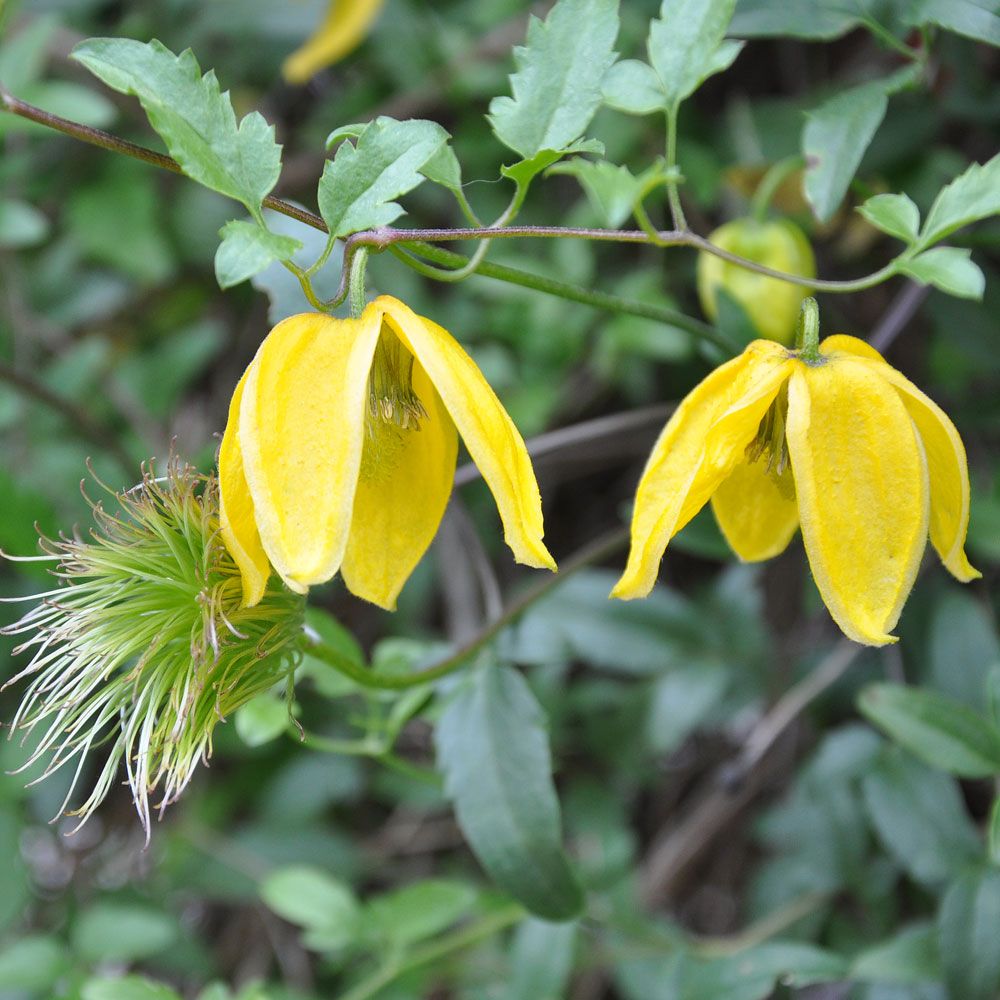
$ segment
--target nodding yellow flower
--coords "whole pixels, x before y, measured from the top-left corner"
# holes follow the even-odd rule
[[[355,49],[362,41],[381,10],[385,0],[331,0],[327,12],[317,31],[297,50],[288,57],[283,66],[283,73],[288,83],[299,84],[306,82],[321,69],[338,61]]]
[[[452,489],[459,433],[497,502],[506,540],[517,561],[534,567],[556,569],[544,542],[539,490],[522,437],[476,365],[448,332],[394,298],[383,295],[367,305],[359,319],[337,319],[317,313],[295,315],[278,324],[266,338],[234,391],[219,457],[221,535],[242,572],[245,606],[257,604],[273,567],[291,589],[300,593],[340,572],[351,592],[387,609],[394,609],[397,595],[434,537]]]
[[[964,583],[979,576],[963,553],[969,515],[969,480],[964,446],[946,413],[862,340],[844,335],[829,336],[817,347],[814,333],[812,346],[796,352],[764,339],[755,341],[739,356],[714,371],[682,401],[657,440],[638,487],[631,530],[631,549],[627,566],[611,595],[625,600],[644,596],[652,589],[667,542],[709,501],[728,544],[743,561],[760,561],[782,553],[799,526],[817,587],[834,620],[850,639],[878,646],[897,640],[890,635],[913,584],[928,536],[950,574]]]

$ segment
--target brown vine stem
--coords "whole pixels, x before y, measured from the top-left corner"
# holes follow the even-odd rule
[[[566,238],[660,246],[685,246],[717,256],[747,270],[815,290],[840,293],[857,291],[877,285],[895,273],[892,262],[879,270],[861,278],[843,281],[811,279],[775,270],[715,246],[707,239],[686,229],[678,229],[647,233],[641,230],[623,230],[583,227],[528,226],[399,229],[386,227],[355,233],[345,241],[348,246],[365,246],[378,250],[416,242],[427,243],[461,240],[528,238]],[[126,155],[175,173],[183,173],[182,167],[173,158],[130,142],[105,131],[81,124],[43,110],[17,98],[0,88],[0,106],[3,110],[101,148]],[[270,195],[262,201],[264,206],[324,232],[329,232],[322,218],[279,198]]]

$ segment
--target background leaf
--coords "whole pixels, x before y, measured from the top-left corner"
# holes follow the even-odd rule
[[[445,776],[446,790],[454,804],[458,821],[474,852],[495,881],[537,915],[549,920],[567,920],[579,913],[583,896],[562,850],[559,807],[551,777],[551,759],[542,711],[522,676],[509,667],[487,663],[465,680],[446,703],[435,736],[439,766]]]
[[[996,929],[1000,924],[1000,870],[990,868],[970,871],[958,877],[944,896],[938,917],[938,940],[946,981],[952,996],[968,1000],[994,1000],[1000,987],[1000,949],[996,945]]]

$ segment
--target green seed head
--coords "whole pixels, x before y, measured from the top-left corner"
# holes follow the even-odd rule
[[[52,560],[59,586],[31,599],[39,602],[3,634],[27,636],[15,652],[34,652],[31,661],[9,684],[26,678],[28,685],[10,729],[39,738],[26,768],[45,761],[44,777],[69,765],[75,774],[62,808],[66,810],[90,752],[102,747],[105,760],[89,796],[69,813],[86,819],[107,795],[122,763],[141,822],[149,836],[151,795],[160,810],[178,798],[200,761],[210,758],[214,726],[256,695],[290,677],[298,661],[305,602],[272,577],[262,601],[253,608],[241,608],[241,574],[219,537],[217,482],[173,457],[162,476],[155,475],[151,463],[138,486],[121,494],[104,487],[114,500],[113,512],[91,501],[95,523],[88,538],[42,539],[43,560]]]

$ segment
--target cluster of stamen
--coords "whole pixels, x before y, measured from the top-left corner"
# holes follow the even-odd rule
[[[780,487],[791,479],[783,475],[789,464],[788,448],[785,433],[788,405],[788,391],[785,383],[766,412],[760,423],[756,435],[747,446],[745,452],[748,462],[755,462],[766,458],[766,471]]]
[[[401,430],[417,430],[421,419],[428,415],[412,387],[412,377],[414,358],[392,331],[383,327],[375,352],[369,378],[369,418],[367,428],[370,437],[375,435],[375,421],[394,426]]]

